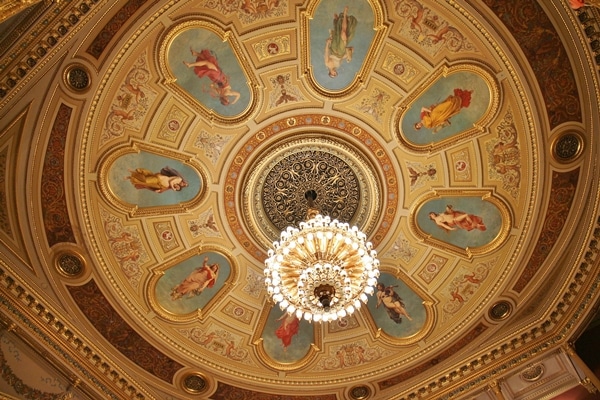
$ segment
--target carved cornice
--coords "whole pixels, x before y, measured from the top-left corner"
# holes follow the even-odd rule
[[[11,44],[12,46],[3,56],[2,62],[0,62],[0,105],[11,98],[13,93],[28,80],[32,72],[45,64],[57,50],[61,48],[63,43],[70,39],[84,24],[101,2],[94,0],[86,0],[73,4],[69,2],[52,2],[52,12],[46,12],[40,22],[28,29],[19,36],[18,40]]]
[[[34,350],[52,354],[53,358],[61,363],[57,366],[65,376],[69,376],[72,382],[78,381],[78,390],[91,393],[100,393],[108,399],[121,399],[128,398],[143,400],[148,396],[142,388],[130,377],[113,365],[111,359],[98,350],[74,327],[67,323],[65,318],[56,311],[40,301],[40,297],[14,274],[9,269],[0,259],[0,303],[2,311],[0,315],[0,322],[6,326],[12,326],[21,339],[29,343]]]
[[[31,6],[41,2],[40,0],[7,0],[0,3],[0,23],[3,22],[22,11]]]

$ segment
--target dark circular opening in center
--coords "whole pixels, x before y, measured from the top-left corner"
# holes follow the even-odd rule
[[[309,190],[305,192],[305,199],[315,201],[317,197],[317,192],[314,190]]]

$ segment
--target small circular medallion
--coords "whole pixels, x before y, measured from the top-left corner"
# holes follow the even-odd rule
[[[80,65],[74,65],[66,69],[65,77],[65,81],[69,88],[75,91],[84,91],[89,87],[91,82],[88,71],[84,67]]]
[[[457,160],[455,164],[455,168],[458,172],[462,172],[466,170],[468,165],[468,164],[466,161],[462,160]]]
[[[583,144],[582,140],[580,136],[571,132],[569,132],[562,135],[555,141],[554,146],[554,155],[557,160],[561,162],[569,162],[573,160],[581,154],[583,148]]]
[[[350,394],[351,399],[356,400],[363,400],[368,398],[371,394],[371,390],[366,386],[362,385],[360,386],[356,386],[351,389],[349,394]]]
[[[396,75],[401,75],[405,72],[405,68],[404,64],[400,63],[394,65],[393,70]]]
[[[432,273],[437,271],[438,268],[436,264],[434,263],[429,263],[426,267],[427,272],[428,272]]]
[[[183,385],[184,389],[191,393],[198,393],[203,391],[208,387],[206,379],[202,376],[197,374],[191,374],[186,376],[183,381]]]
[[[496,321],[500,321],[506,319],[511,314],[512,310],[512,306],[509,302],[505,301],[499,301],[492,306],[489,311],[489,315],[492,320]]]
[[[58,256],[56,260],[56,265],[59,271],[63,274],[70,277],[74,277],[78,275],[83,271],[84,267],[83,263],[80,257],[75,254],[70,252],[66,252]]]
[[[276,43],[272,42],[268,44],[267,49],[268,53],[271,55],[275,55],[279,53],[279,47]]]
[[[245,312],[244,308],[240,307],[235,307],[233,312],[236,317],[240,317],[244,315],[245,313]]]
[[[167,122],[167,126],[170,131],[175,132],[180,129],[180,123],[179,121],[175,119],[172,119]]]

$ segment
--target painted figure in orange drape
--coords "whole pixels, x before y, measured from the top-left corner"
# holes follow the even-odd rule
[[[134,170],[130,170],[130,175],[126,177],[136,189],[147,189],[159,193],[169,190],[178,191],[188,186],[188,183],[177,170],[166,166],[156,173],[144,168],[137,168]]]
[[[215,263],[211,265],[208,264],[208,257],[205,258],[202,266],[195,269],[179,284],[172,289],[171,294],[172,300],[176,300],[186,295],[189,297],[200,295],[204,289],[213,287],[217,279],[219,270],[219,265]]]
[[[212,81],[209,91],[211,96],[219,98],[222,105],[229,105],[234,104],[240,99],[240,93],[233,90],[230,84],[229,78],[222,70],[214,53],[211,50],[203,49],[199,53],[190,48],[192,55],[197,58],[195,62],[183,62],[189,68],[193,68],[195,74],[200,78],[207,77]]]
[[[448,96],[445,100],[437,104],[432,105],[429,107],[422,107],[420,115],[420,121],[413,126],[418,130],[424,127],[430,129],[435,133],[442,128],[451,124],[450,119],[461,111],[462,108],[469,107],[471,100],[472,91],[455,88],[453,94]]]
[[[476,229],[481,231],[485,231],[486,227],[481,217],[463,212],[454,210],[452,205],[447,205],[445,211],[442,213],[429,212],[429,218],[433,221],[441,228],[447,232],[462,229],[469,231]]]
[[[600,0],[569,0],[569,3],[572,9],[579,9],[585,6],[591,6],[600,7]]]
[[[299,319],[293,314],[289,314],[285,313],[276,321],[281,321],[280,326],[276,329],[275,333],[277,337],[281,340],[284,350],[285,351],[289,345],[290,346],[292,339],[299,331]]]

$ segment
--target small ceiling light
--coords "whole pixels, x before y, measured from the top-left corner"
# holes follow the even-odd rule
[[[268,257],[265,261],[265,282],[268,294],[280,308],[290,314],[295,314],[298,319],[303,318],[308,321],[325,322],[345,317],[361,307],[361,303],[367,303],[368,295],[372,295],[379,276],[379,261],[371,243],[366,240],[366,235],[357,228],[319,214],[319,210],[314,205],[317,195],[313,189],[304,194],[308,202],[307,221],[299,223],[299,228],[289,227],[281,233],[280,240],[273,243],[273,249],[268,250]]]

